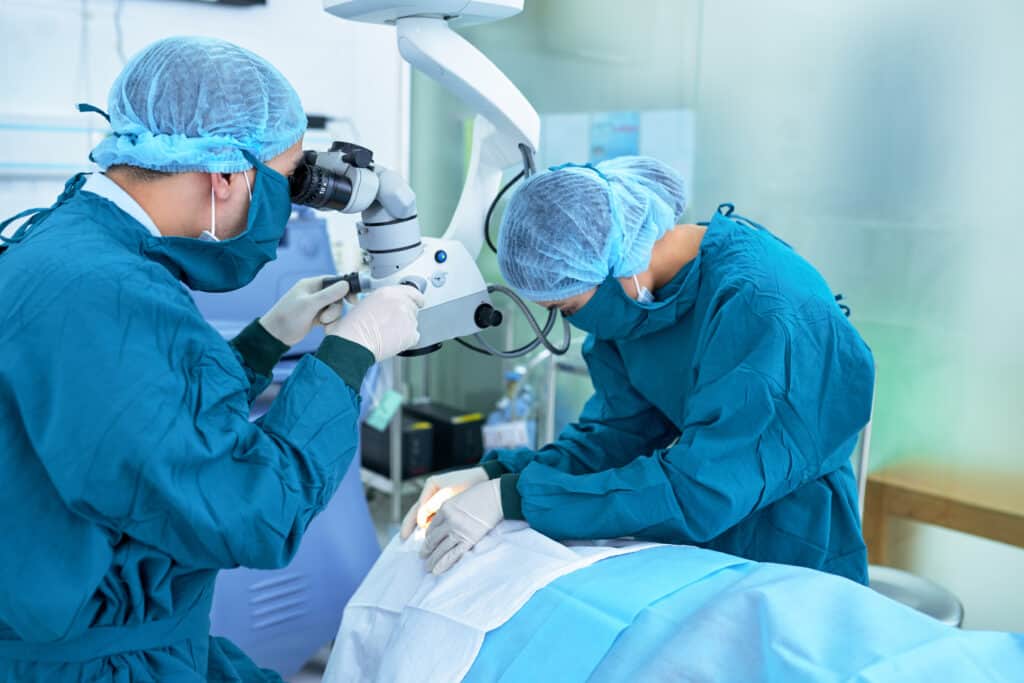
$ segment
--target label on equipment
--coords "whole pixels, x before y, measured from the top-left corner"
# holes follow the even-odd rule
[[[401,394],[393,390],[388,390],[381,397],[377,404],[366,418],[366,424],[371,427],[379,431],[385,431],[392,420],[398,412],[402,405],[403,400]]]
[[[527,421],[521,420],[510,422],[483,426],[482,430],[485,450],[508,448],[529,447],[531,446]]]

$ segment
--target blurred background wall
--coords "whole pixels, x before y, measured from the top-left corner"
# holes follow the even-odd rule
[[[1020,261],[1024,248],[1024,89],[1019,85],[1024,63],[1024,4],[1013,0],[826,3],[791,0],[765,3],[754,0],[529,0],[522,16],[465,31],[465,35],[501,67],[539,110],[547,133],[569,113],[691,111],[695,125],[691,167],[679,161],[693,192],[684,221],[706,220],[720,202],[735,202],[738,211],[770,227],[816,265],[852,308],[854,324],[872,347],[878,368],[872,468],[912,457],[952,460],[977,468],[1022,471],[1024,435],[1024,310]],[[945,584],[965,601],[967,627],[1024,630],[1024,598],[1018,593],[1024,571],[1024,550],[910,522],[893,525],[891,562]],[[434,83],[416,74],[412,82],[411,168],[425,227],[439,235],[455,207],[464,171],[466,113]],[[429,359],[432,397],[485,411],[499,395],[502,364],[452,345]],[[560,423],[579,408],[591,391],[585,378],[559,378]],[[665,131],[639,126],[642,150],[663,148],[678,156],[678,143]],[[501,279],[493,256],[486,252],[480,259],[490,280]],[[546,164],[588,159],[542,158]]]
[[[1020,451],[1024,438],[1024,307],[1021,303],[1024,202],[1024,87],[1024,3],[1014,0],[825,3],[808,0],[528,0],[520,17],[464,31],[518,85],[543,116],[542,162],[584,161],[628,146],[667,159],[686,175],[692,193],[684,221],[706,220],[720,202],[735,202],[738,211],[770,227],[815,264],[853,309],[852,321],[872,347],[878,366],[873,467],[918,457],[995,471],[1024,472]],[[319,0],[270,0],[262,7],[238,8],[163,0],[0,0],[0,207],[3,214],[50,203],[105,127],[99,117],[74,113],[79,100],[105,106],[106,92],[125,58],[156,38],[179,34],[213,35],[237,42],[268,58],[294,83],[309,112],[334,117],[333,128],[306,136],[310,147],[334,137],[352,138],[374,149],[379,163],[411,173],[425,233],[441,234],[456,204],[465,170],[469,126],[466,112],[429,80],[407,75],[388,27],[350,24],[324,16]],[[1024,631],[1024,550],[906,522],[895,527],[891,552],[894,563],[941,582],[965,600],[968,627]],[[447,343],[441,353],[404,364],[413,390],[469,410],[488,412],[501,392],[502,372],[512,366]],[[558,422],[572,419],[590,392],[587,379],[564,374],[558,381]],[[327,216],[344,266],[357,256],[351,217]],[[491,338],[499,344],[525,339],[527,330],[509,304],[501,302],[510,323]],[[488,280],[501,281],[493,255],[483,254],[480,262]]]

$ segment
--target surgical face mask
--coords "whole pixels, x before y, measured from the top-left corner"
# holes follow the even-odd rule
[[[219,292],[236,290],[248,284],[265,264],[273,260],[291,214],[291,205],[287,178],[261,163],[247,151],[244,156],[258,169],[250,190],[251,196],[246,230],[239,235],[225,240],[215,238],[215,215],[211,215],[211,227],[206,238],[164,237],[151,239],[144,248],[148,256],[170,267],[189,288],[200,291]]]
[[[216,207],[215,190],[211,182],[211,214],[210,229],[203,231],[198,238],[205,241],[212,241],[216,242],[220,241],[216,236]],[[242,172],[247,188],[250,205],[252,204],[252,187],[248,178],[247,172]]]
[[[570,324],[585,332],[592,334],[599,339],[608,340],[623,340],[638,337],[645,333],[649,310],[646,306],[648,302],[642,302],[635,300],[624,291],[621,284],[617,278],[609,277],[600,285],[592,298],[581,309],[567,317]],[[641,296],[647,295],[653,302],[653,296],[644,288],[641,292]]]

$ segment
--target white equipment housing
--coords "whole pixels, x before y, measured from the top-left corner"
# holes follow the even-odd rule
[[[367,23],[382,24],[394,24],[400,19],[410,17],[434,17],[450,20],[454,26],[465,26],[499,20],[513,16],[521,12],[523,7],[523,0],[408,0],[404,2],[381,0],[325,0],[324,5],[326,11],[341,18]]]
[[[500,185],[504,169],[532,162],[539,145],[540,124],[538,114],[523,95],[488,58],[450,28],[504,19],[522,11],[524,0],[323,0],[326,12],[347,20],[395,25],[399,52],[410,65],[439,83],[476,112],[468,174],[455,212],[442,238],[422,238],[423,248],[412,259],[389,264],[384,256],[371,256],[370,288],[395,283],[414,283],[426,294],[427,304],[420,316],[421,349],[427,350],[445,340],[474,334],[481,330],[473,315],[482,304],[491,305],[487,287],[475,263],[483,243],[485,215]],[[388,245],[403,246],[402,238],[366,227],[367,215],[360,225],[360,243],[363,249],[380,254]]]

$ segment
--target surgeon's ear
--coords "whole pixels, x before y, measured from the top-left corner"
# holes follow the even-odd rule
[[[220,200],[225,200],[229,198],[231,191],[230,174],[220,173],[210,173],[209,175],[212,188],[216,197]]]

